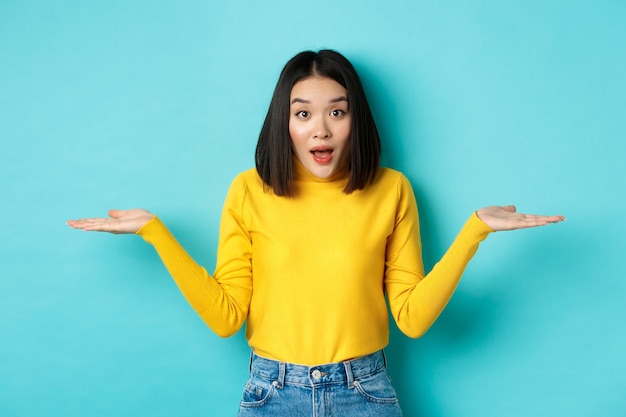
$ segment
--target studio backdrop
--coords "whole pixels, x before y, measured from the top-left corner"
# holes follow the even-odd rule
[[[153,249],[138,237],[78,232],[64,225],[67,219],[105,215],[109,208],[145,207],[160,216],[198,263],[213,271],[222,203],[233,176],[254,166],[254,149],[279,72],[288,59],[303,49],[335,48],[351,60],[362,78],[383,142],[383,164],[403,172],[413,184],[419,208],[426,268],[430,269],[444,253],[467,218],[482,206],[514,204],[523,212],[566,215],[567,222],[536,229],[492,234],[481,246],[444,313],[426,335],[416,341],[403,336],[393,324],[386,357],[406,417],[624,416],[626,412],[626,320],[625,237],[626,43],[626,3],[618,0],[582,1],[325,1],[66,1],[1,0],[0,13],[0,416],[234,416],[248,372],[249,349],[242,331],[227,340],[214,335],[186,303]]]

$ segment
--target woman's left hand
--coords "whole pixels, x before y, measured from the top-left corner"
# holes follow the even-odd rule
[[[483,208],[477,211],[478,217],[488,225],[492,230],[496,231],[513,230],[541,226],[551,223],[558,223],[564,221],[565,217],[561,215],[551,216],[516,213],[516,207],[512,205],[506,206],[491,206]]]

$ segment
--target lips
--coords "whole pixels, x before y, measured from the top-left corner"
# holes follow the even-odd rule
[[[332,147],[315,147],[310,150],[311,155],[312,154],[313,158],[317,163],[322,164],[328,164],[332,159],[334,151]]]

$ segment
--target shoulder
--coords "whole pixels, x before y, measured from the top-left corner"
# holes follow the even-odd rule
[[[231,184],[231,189],[233,188],[254,189],[263,186],[263,182],[258,174],[257,170],[254,168],[252,168],[239,173],[236,175]]]
[[[371,186],[370,197],[376,199],[381,204],[387,204],[394,207],[397,210],[404,211],[412,208],[416,206],[416,201],[413,189],[409,180],[402,172],[389,168],[379,168],[375,182]]]
[[[401,172],[391,168],[386,167],[382,167],[378,169],[377,178],[391,179],[395,179],[397,180],[401,178],[405,178],[404,174]]]
[[[265,199],[273,195],[273,193],[269,187],[265,184],[254,167],[237,174],[231,183],[228,193],[227,199],[238,201],[242,204],[247,201],[255,201],[258,203],[258,199]]]
[[[384,168],[379,168],[376,178],[373,185],[378,187],[389,188],[394,188],[400,191],[405,190],[411,190],[411,185],[409,181],[405,175],[401,172],[390,168],[382,167]]]
[[[256,179],[260,179],[256,169],[255,168],[251,168],[237,174],[234,179],[234,181],[241,181],[246,182],[255,181]]]

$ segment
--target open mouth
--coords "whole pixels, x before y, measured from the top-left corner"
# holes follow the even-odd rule
[[[326,147],[321,147],[317,148],[314,148],[310,151],[312,155],[314,160],[318,163],[323,164],[329,163],[332,159],[334,151],[332,148]]]

